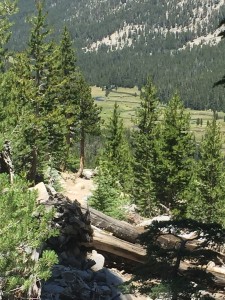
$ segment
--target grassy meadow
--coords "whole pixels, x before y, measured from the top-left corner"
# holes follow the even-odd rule
[[[108,121],[112,113],[113,108],[115,101],[119,106],[122,119],[123,117],[125,127],[130,127],[134,125],[132,121],[135,117],[135,111],[139,105],[140,101],[140,91],[138,91],[137,87],[131,88],[119,88],[116,90],[112,90],[106,98],[105,91],[98,87],[92,87],[92,95],[95,99],[97,104],[102,108],[102,117],[105,122]],[[203,135],[208,121],[212,120],[213,112],[209,110],[200,111],[187,109],[191,116],[191,129],[195,136],[197,141],[200,141]],[[225,125],[224,118],[225,114],[222,112],[218,112],[218,118],[217,122],[220,122],[221,131],[224,141],[223,148],[225,152]],[[201,124],[197,125],[197,120],[199,119],[200,123]]]

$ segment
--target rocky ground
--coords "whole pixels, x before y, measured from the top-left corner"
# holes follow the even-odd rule
[[[78,297],[73,299],[98,300],[147,300],[151,298],[136,294],[129,294],[129,290],[125,294],[122,284],[128,281],[132,278],[132,274],[130,274],[121,268],[121,266],[110,267],[106,267],[104,256],[98,253],[94,250],[88,253],[86,258],[81,257],[78,261],[74,260],[74,252],[71,256],[71,250],[67,250],[59,254],[61,258],[60,264],[55,266],[52,278],[43,286],[41,300],[48,300],[51,295],[51,299],[72,299],[71,295],[77,293],[78,286],[83,290]],[[93,193],[95,186],[93,178],[90,178],[89,174],[87,171],[88,177],[76,178],[75,174],[67,173],[61,173],[59,182],[61,190],[61,194],[71,200],[71,202],[75,204],[77,200],[82,206],[86,206],[88,197]],[[73,257],[73,261],[67,263],[68,258],[70,258]],[[69,248],[65,245],[61,245],[60,248]],[[97,263],[91,266],[92,259]],[[53,241],[53,243],[58,244],[62,241]],[[74,251],[79,251],[75,246]]]

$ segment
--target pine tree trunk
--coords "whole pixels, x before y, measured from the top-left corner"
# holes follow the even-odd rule
[[[84,166],[85,152],[84,154],[85,150],[85,133],[83,128],[81,128],[80,145],[80,164],[79,169],[76,175],[77,178],[81,176],[83,172]]]
[[[28,180],[29,180],[33,183],[35,183],[36,176],[37,170],[37,149],[35,146],[32,150],[31,156],[32,154],[31,164],[30,173],[29,171]]]

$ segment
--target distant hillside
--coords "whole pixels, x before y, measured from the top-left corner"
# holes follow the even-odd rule
[[[169,97],[175,90],[179,90],[186,105],[199,109],[206,108],[225,109],[224,92],[222,88],[212,89],[212,84],[223,76],[225,72],[225,62],[224,57],[225,45],[218,36],[217,26],[225,14],[225,0],[112,0],[46,0],[46,9],[49,13],[49,23],[55,30],[56,37],[65,24],[69,27],[75,42],[79,63],[85,74],[90,84],[103,86],[111,84],[130,87],[136,85],[140,86],[144,83],[146,76],[150,74],[160,90],[160,96],[163,101],[167,101]],[[16,32],[13,36],[11,44],[17,48],[23,48],[27,39],[28,25],[24,20],[34,9],[34,1],[18,0],[20,11],[15,17],[15,26]]]

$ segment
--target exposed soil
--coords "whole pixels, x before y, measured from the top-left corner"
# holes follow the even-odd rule
[[[75,174],[71,173],[64,172],[62,173],[61,174],[61,179],[60,183],[63,190],[62,189],[62,194],[66,196],[72,201],[76,200],[82,205],[86,205],[87,203],[87,198],[92,194],[95,187],[93,180],[94,179],[76,178]]]

